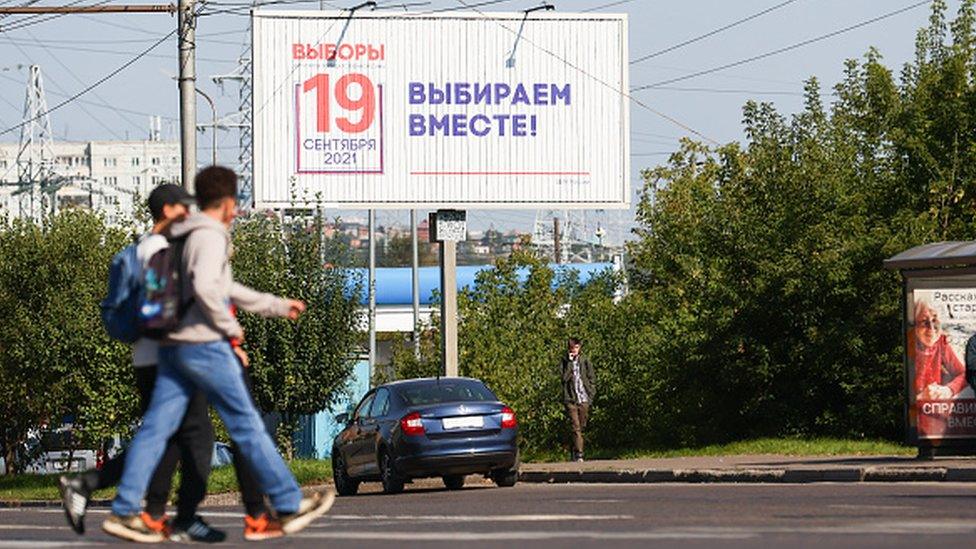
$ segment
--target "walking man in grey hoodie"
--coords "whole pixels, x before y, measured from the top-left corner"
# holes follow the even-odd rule
[[[162,534],[147,526],[140,514],[142,499],[168,439],[177,429],[195,388],[202,390],[219,414],[277,515],[275,527],[287,534],[298,532],[331,507],[335,495],[329,491],[303,499],[298,484],[278,453],[247,391],[238,360],[228,341],[243,338],[243,331],[229,308],[231,304],[257,314],[295,319],[306,309],[304,303],[258,292],[234,282],[229,261],[232,249],[229,228],[236,214],[237,177],[232,170],[212,165],[198,173],[195,180],[197,202],[201,211],[174,225],[170,232],[171,239],[185,238],[182,275],[183,295],[187,301],[186,312],[178,327],[161,343],[157,379],[149,408],[126,454],[125,470],[112,506],[112,513],[103,524],[103,531],[135,542],[162,542]]]

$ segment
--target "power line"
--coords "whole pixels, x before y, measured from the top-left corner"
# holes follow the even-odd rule
[[[44,49],[46,53],[75,79],[79,84],[84,85],[84,81],[66,64],[45,45],[40,41],[28,30],[27,33],[36,43]],[[140,131],[144,130],[144,127],[136,123],[130,118],[126,116],[120,110],[115,114]],[[106,100],[93,91],[92,94],[95,99],[106,106],[110,106]],[[101,124],[100,118],[99,123]]]
[[[759,60],[780,54],[857,29],[931,3],[932,0],[924,0],[910,5],[832,32],[781,48],[745,59],[689,74],[634,88],[630,92],[634,92],[667,85],[750,63]]]
[[[650,89],[666,91],[687,92],[712,93],[720,94],[759,95],[805,96],[806,93],[797,91],[779,90],[734,89],[699,87],[683,87],[657,86]],[[821,95],[833,95],[830,93],[821,93]]]
[[[657,137],[665,139],[670,139],[674,140],[681,139],[681,136],[675,136],[666,134],[662,134],[647,132],[631,129],[630,133],[634,135],[641,135],[653,137]]]
[[[79,39],[71,40],[56,38],[55,41],[60,44],[116,44],[146,44],[151,43],[155,40],[151,38],[141,39],[117,39],[107,40],[85,39]],[[219,44],[239,46],[239,42],[227,40],[207,40],[207,44]],[[25,45],[25,42],[18,39],[6,37],[9,42],[18,42]],[[197,35],[198,38],[203,35]]]
[[[121,139],[121,135],[109,126],[102,120],[94,115],[84,107],[79,105],[79,108],[90,118],[97,124],[107,131],[116,138]],[[14,43],[14,45],[28,60],[32,64],[34,64],[29,55],[18,45]],[[48,83],[58,89],[62,89],[59,84],[55,81],[48,79]]]
[[[611,2],[598,6],[591,8],[586,9],[581,11],[583,13],[596,11],[629,3],[635,0],[616,0],[618,1]]]
[[[164,120],[176,122],[178,118],[166,116],[162,116],[154,113],[129,109],[113,105],[94,102],[78,98],[76,102],[99,108],[108,109],[125,113],[130,114],[149,117],[150,116],[158,116]],[[4,74],[0,74],[0,78],[2,78],[18,84],[23,84],[23,82]],[[51,90],[46,90],[46,93],[60,97],[70,97],[70,95],[65,93],[61,93]],[[19,112],[22,110],[18,107],[13,107]],[[0,94],[0,100],[5,99]]]
[[[127,52],[114,50],[73,46],[67,46],[47,45],[24,43],[6,38],[12,45],[33,48],[42,48],[69,51],[125,56],[129,55]],[[216,63],[236,63],[231,59],[225,59],[197,56],[197,61],[202,61]],[[159,54],[150,54],[145,57],[169,60],[173,59],[173,55]]]
[[[721,27],[674,45],[651,53],[630,61],[630,64],[636,64],[647,60],[670,52],[710,37],[745,23],[793,3],[798,0],[787,0],[778,4]]]
[[[319,4],[320,0],[275,0],[251,2],[241,1],[224,1],[217,0],[213,1],[207,1],[206,5],[210,6],[227,7],[240,7],[244,8],[259,7],[263,7],[273,5],[285,5],[315,2]],[[333,3],[327,2],[320,2],[334,9],[342,9]]]
[[[474,9],[476,12],[478,7],[479,8],[492,6],[513,1],[514,0],[487,0],[479,2],[471,3],[459,2],[467,9]],[[456,8],[439,8],[441,9],[430,10],[421,14],[432,14],[453,11],[457,11]]]
[[[173,29],[168,33],[153,44],[128,61],[124,63],[108,74],[61,102],[50,108],[36,117],[1,131],[0,135],[4,135],[11,132],[15,131],[39,118],[52,112],[60,108],[84,95],[118,74],[150,53],[154,49],[165,42],[165,40],[176,33],[179,29]]]
[[[673,117],[653,108],[634,97],[626,91],[618,88],[579,67],[563,57],[535,43],[523,35],[519,38],[531,46],[551,56],[565,64],[565,65],[590,78],[610,89],[648,111],[714,144],[719,145],[717,141],[692,128]],[[512,34],[517,34],[516,32],[501,23],[493,21],[499,26]],[[474,4],[470,5],[463,0],[456,0],[457,2],[470,9]],[[474,10],[487,18],[487,14],[477,9]]]
[[[31,15],[18,20],[14,23],[0,27],[0,32],[7,32],[24,28],[44,22],[63,17],[67,13],[60,13],[47,16],[43,15]],[[74,0],[64,5],[64,7],[69,7],[74,6],[85,0]],[[103,0],[91,5],[96,6],[107,4],[110,0]],[[27,6],[38,1],[26,2],[23,6]]]

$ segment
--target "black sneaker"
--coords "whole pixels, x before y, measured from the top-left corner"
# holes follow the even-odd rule
[[[177,520],[173,522],[169,536],[170,541],[182,543],[196,542],[205,543],[218,543],[223,542],[226,538],[226,533],[210,526],[198,515],[188,522]]]
[[[334,503],[335,495],[333,491],[328,489],[324,491],[313,493],[311,497],[302,499],[299,508],[297,512],[280,516],[281,527],[285,534],[293,534],[300,531],[305,528],[316,518],[326,513]]]
[[[158,543],[164,541],[166,538],[163,531],[153,529],[146,523],[141,515],[120,516],[111,513],[108,518],[103,522],[102,527],[103,531],[118,538],[141,543]]]
[[[80,478],[72,478],[63,475],[59,477],[59,490],[61,495],[62,503],[68,523],[75,532],[80,535],[84,534],[85,530],[84,521],[88,503],[90,498],[90,493]]]

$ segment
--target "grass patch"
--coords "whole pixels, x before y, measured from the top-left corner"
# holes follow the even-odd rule
[[[788,438],[763,438],[701,447],[657,449],[595,449],[587,452],[587,459],[673,458],[678,457],[748,455],[823,456],[848,455],[884,455],[913,456],[917,454],[917,447],[879,440],[862,440],[827,438],[800,439]],[[554,462],[565,461],[569,458],[566,449],[556,451],[530,452],[524,453],[524,462]]]
[[[57,486],[58,475],[25,474],[10,476],[6,475],[0,476],[0,501],[49,500],[56,500],[60,498]],[[300,485],[320,484],[330,479],[332,475],[330,460],[296,460],[287,463]],[[208,482],[208,494],[232,492],[238,490],[235,472],[231,465],[213,469]],[[97,491],[93,496],[94,499],[109,499],[115,496],[114,488]],[[179,484],[179,473],[173,481],[174,490]]]

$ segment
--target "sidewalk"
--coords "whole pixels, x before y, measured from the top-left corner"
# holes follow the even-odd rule
[[[613,460],[598,460],[581,463],[526,463],[521,466],[520,481],[534,483],[719,483],[894,482],[976,482],[976,458],[940,458],[924,460],[903,456],[795,456],[744,455],[738,456]]]

